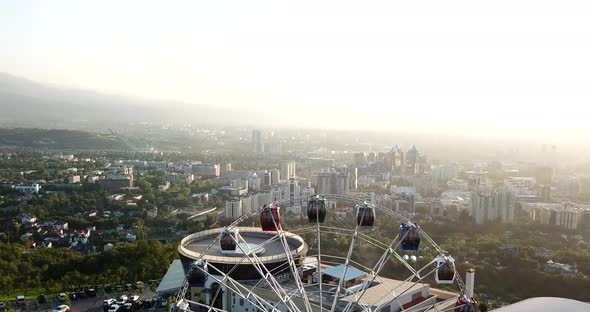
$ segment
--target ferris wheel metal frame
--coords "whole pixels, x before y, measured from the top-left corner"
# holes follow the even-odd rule
[[[318,281],[311,286],[318,286],[318,304],[314,304],[316,310],[334,312],[343,290],[343,281],[349,267],[354,266],[360,268],[366,273],[368,278],[354,294],[354,300],[349,300],[342,312],[360,311],[367,312],[380,311],[382,307],[389,304],[433,274],[436,274],[441,265],[437,260],[442,258],[453,262],[454,277],[452,283],[459,287],[459,299],[464,293],[465,286],[454,264],[454,259],[435,242],[425,231],[418,227],[421,239],[434,249],[435,258],[420,268],[414,268],[405,257],[399,254],[397,250],[404,238],[398,234],[390,241],[384,242],[365,233],[357,221],[353,229],[330,226],[326,226],[319,222],[310,222],[308,226],[286,232],[283,228],[281,222],[275,222],[277,233],[260,244],[261,248],[267,244],[278,241],[285,251],[284,255],[290,276],[296,285],[296,289],[290,290],[283,288],[274,273],[279,269],[287,269],[282,266],[269,270],[255,252],[246,251],[241,243],[247,243],[240,235],[232,236],[237,247],[244,256],[226,273],[211,265],[207,271],[199,265],[212,247],[219,243],[224,232],[237,228],[248,219],[260,215],[264,206],[250,213],[242,215],[221,231],[194,261],[176,298],[177,302],[171,306],[173,311],[190,311],[190,304],[206,308],[208,312],[226,311],[215,307],[213,303],[220,294],[222,287],[218,288],[209,305],[187,299],[186,295],[189,288],[188,278],[193,270],[199,270],[220,285],[231,291],[261,311],[268,312],[278,311],[281,304],[290,311],[305,312],[314,312],[305,288],[310,286],[302,282],[297,265],[287,242],[287,236],[291,233],[298,235],[316,234],[317,255],[307,255],[307,257],[317,257]],[[370,285],[378,279],[384,267],[393,258],[401,263],[411,274],[397,286],[386,290],[396,295],[393,300],[383,300],[387,294],[378,300],[383,302],[373,308],[362,300]],[[346,257],[322,254],[321,249],[321,234],[345,235],[351,238]],[[351,259],[356,243],[362,241],[382,250],[381,256],[372,267],[368,267]],[[323,264],[332,265],[345,264],[344,269],[333,294],[328,290],[323,289],[321,269]],[[254,287],[245,286],[230,276],[237,266],[244,263],[252,265],[261,277]],[[330,194],[320,194],[323,199],[353,204],[366,203],[367,197]],[[455,305],[457,297],[438,302],[422,311],[457,311],[463,305]],[[371,203],[375,211],[396,219],[403,224],[412,224],[410,218],[383,206]],[[270,302],[253,292],[259,287],[271,288],[278,300]],[[324,295],[332,297],[329,310],[324,307]],[[288,199],[272,203],[276,205],[293,204],[293,200]],[[331,212],[334,220],[345,225],[345,220]],[[303,303],[303,310],[295,301],[298,297]],[[304,210],[303,198],[297,198],[298,202]],[[404,285],[405,289],[397,294],[396,290]],[[440,306],[447,306],[443,309],[439,309]],[[465,306],[472,301],[467,300]]]

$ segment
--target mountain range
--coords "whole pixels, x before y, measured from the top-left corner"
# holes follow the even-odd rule
[[[250,123],[249,117],[256,117],[253,112],[225,109],[207,105],[182,103],[176,101],[154,100],[146,100],[97,92],[88,90],[61,88],[36,82],[9,74],[0,73],[0,127],[27,127],[83,129],[102,128],[124,123],[141,122],[185,122],[195,124],[234,124],[245,125]]]

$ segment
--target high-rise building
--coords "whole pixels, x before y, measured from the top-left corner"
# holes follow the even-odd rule
[[[271,201],[274,202],[280,202],[287,198],[289,196],[287,195],[286,197],[284,185],[276,185],[272,187],[270,191]]]
[[[498,207],[500,218],[503,223],[513,223],[514,221],[515,203],[515,199],[513,195],[509,192],[502,190],[495,192],[495,196],[496,206]]]
[[[239,218],[243,213],[243,207],[242,200],[239,198],[233,198],[233,199],[226,201],[226,205],[224,213],[226,218],[233,219]]]
[[[248,179],[248,183],[249,191],[256,192],[258,192],[262,190],[262,180],[260,176],[259,177],[257,173],[253,173]]]
[[[264,153],[264,143],[263,134],[261,130],[259,130],[255,129],[254,131],[253,129],[252,136],[253,152],[258,153]]]
[[[576,230],[581,219],[581,211],[577,210],[569,209],[565,208],[567,209],[556,211],[555,220],[555,224],[563,228],[571,230]]]
[[[350,174],[350,189],[355,190],[359,189],[358,188],[358,168],[354,167],[356,168],[351,168],[349,172]]]
[[[300,187],[299,187],[297,178],[290,178],[288,182],[288,194],[289,200],[291,205],[294,205],[296,201],[300,196]]]
[[[213,178],[214,177],[219,177],[221,172],[221,168],[219,164],[198,163],[192,165],[192,173],[198,176],[205,177]]]
[[[414,144],[411,149],[406,153],[402,167],[403,167],[403,173],[409,175],[418,175],[422,174],[426,171],[427,167],[426,158],[423,154],[419,152]]]
[[[390,170],[395,173],[400,174],[398,173],[402,173],[404,161],[404,154],[400,147],[396,144],[392,149],[389,154],[389,161],[391,165],[387,165],[391,168]]]
[[[271,203],[271,197],[269,193],[258,193],[247,197],[242,198],[242,214],[248,214],[254,212],[260,209],[263,205],[267,205]]]
[[[444,182],[458,177],[458,168],[457,164],[453,163],[452,164],[442,165],[432,168],[431,175],[435,182]]]
[[[272,185],[272,173],[269,171],[265,171],[262,176],[263,186],[268,186]]]
[[[345,168],[339,168],[339,172],[333,169],[331,171],[323,172],[318,173],[316,180],[316,188],[318,194],[328,194],[347,195],[350,187],[350,181],[349,183],[350,175],[348,169],[344,167]]]
[[[280,177],[287,181],[291,178],[297,177],[296,176],[296,163],[294,162],[287,162],[281,164],[280,175]]]
[[[472,209],[472,214],[477,224],[482,224],[486,222],[492,222],[498,220],[504,223],[512,223],[514,220],[514,209],[515,203],[514,196],[509,192],[505,190],[498,190],[489,193],[487,192],[477,191],[473,192],[471,197]]]
[[[414,192],[402,192],[399,196],[399,198],[395,200],[395,210],[398,212],[415,213],[415,199],[416,193]]]
[[[524,211],[528,213],[531,221],[540,224],[549,224],[554,225],[571,230],[575,230],[582,226],[586,225],[590,219],[584,217],[586,215],[590,215],[590,205],[576,204],[569,202],[564,203],[523,203],[522,206]]]
[[[270,171],[271,173],[271,183],[272,185],[276,185],[280,183],[280,176],[281,178],[280,170],[278,169],[274,169]]]
[[[233,187],[243,189],[249,190],[249,184],[247,179],[236,179],[230,181],[230,186]]]
[[[257,195],[252,195],[250,196],[244,197],[240,200],[242,200],[242,213],[245,215],[249,214],[257,209],[258,209],[255,205],[256,200],[255,196]]]

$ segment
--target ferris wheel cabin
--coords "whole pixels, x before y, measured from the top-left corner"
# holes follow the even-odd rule
[[[239,230],[236,228],[232,228],[234,229],[227,229],[222,232],[220,240],[220,246],[222,253],[225,252],[235,252],[236,250],[238,239],[238,234]]]
[[[323,223],[325,219],[326,213],[326,200],[323,196],[315,195],[309,198],[309,200],[307,209],[307,213],[308,219],[310,223]]]
[[[418,251],[421,238],[419,226],[415,223],[404,223],[400,226],[401,250],[406,251]]]
[[[356,221],[358,226],[365,227],[371,227],[374,225],[375,217],[375,208],[372,204],[365,202],[361,205],[357,205],[357,212]]]
[[[260,215],[260,221],[261,227],[263,231],[277,231],[280,226],[280,207],[272,204],[268,206],[263,206],[262,211]]]
[[[435,279],[438,284],[453,284],[455,279],[455,270],[454,259],[449,256],[438,256],[436,260],[436,266]]]

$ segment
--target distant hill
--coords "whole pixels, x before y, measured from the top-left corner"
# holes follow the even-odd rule
[[[98,150],[129,150],[128,146],[121,141],[111,136],[107,136],[99,134],[75,130],[56,130],[34,129],[25,129],[21,128],[11,129],[6,129],[0,128],[0,148],[4,148],[8,147],[19,148],[54,149]]]
[[[250,122],[249,117],[257,117],[252,112],[219,108],[198,104],[191,104],[172,101],[154,100],[146,100],[106,94],[85,90],[60,88],[42,84],[1,72],[0,74],[0,126],[9,127],[71,128],[76,129],[102,128],[116,124],[138,121],[172,121],[213,124],[226,124],[230,123],[243,125]]]

